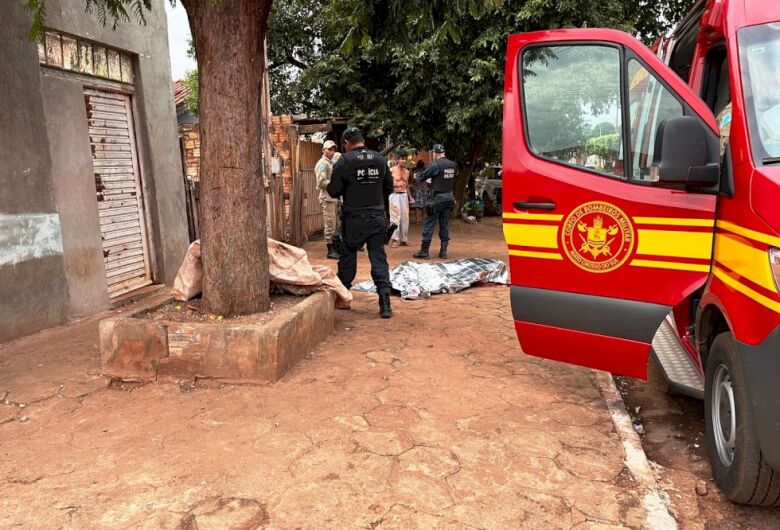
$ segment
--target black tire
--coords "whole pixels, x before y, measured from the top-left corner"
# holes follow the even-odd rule
[[[780,506],[780,472],[773,470],[763,459],[757,438],[744,371],[734,338],[729,332],[716,336],[706,363],[705,396],[705,421],[708,454],[714,478],[728,499],[738,503],[762,506]],[[733,409],[735,427],[733,439],[731,435],[731,416],[728,412]],[[714,401],[719,406],[713,408]],[[729,441],[733,440],[733,450]]]

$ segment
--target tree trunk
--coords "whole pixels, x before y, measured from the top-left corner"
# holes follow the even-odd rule
[[[476,162],[480,159],[482,155],[484,142],[481,138],[477,138],[469,150],[467,156],[467,164],[459,171],[454,184],[454,192],[456,208],[456,215],[458,215],[462,209],[465,202],[465,193],[474,170]]]
[[[199,81],[199,112],[201,143],[201,245],[204,270],[203,285],[203,308],[206,312],[229,316],[267,311],[270,306],[265,197],[262,172],[262,145],[261,136],[263,108],[261,102],[264,62],[264,39],[271,0],[181,0],[188,14],[198,61]]]

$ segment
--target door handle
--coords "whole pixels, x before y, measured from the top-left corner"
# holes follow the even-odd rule
[[[517,201],[513,203],[514,208],[520,210],[527,209],[550,210],[554,210],[557,205],[553,202],[531,202]]]

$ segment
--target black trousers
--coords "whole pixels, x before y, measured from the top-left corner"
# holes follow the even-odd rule
[[[449,240],[449,231],[448,227],[449,217],[454,203],[450,200],[446,200],[437,202],[434,198],[433,203],[428,205],[426,209],[426,215],[423,226],[422,239],[423,243],[430,244],[432,239],[435,226],[438,222],[439,228],[439,238],[442,243],[447,243]]]
[[[371,266],[371,275],[378,293],[390,293],[391,287],[389,270],[385,250],[385,241],[386,235],[385,220],[383,212],[345,213],[342,228],[343,245],[338,264],[338,277],[348,290],[352,286],[357,270],[357,251],[366,243]]]

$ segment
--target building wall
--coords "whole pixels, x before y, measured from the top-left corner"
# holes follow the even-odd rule
[[[89,178],[92,174],[92,156],[89,143],[84,140],[88,137],[87,117],[82,86],[76,82],[45,75],[40,79],[49,138],[58,140],[49,144],[55,197],[60,215],[63,237],[63,250],[66,280],[70,296],[69,313],[73,316],[84,315],[109,306],[109,301],[105,272],[94,179]]]
[[[273,145],[276,149],[277,155],[283,159],[284,163],[284,167],[282,173],[285,192],[289,192],[290,188],[291,170],[291,164],[290,141],[287,129],[292,123],[292,116],[288,115],[272,116],[272,139]]]
[[[187,175],[190,180],[199,181],[200,169],[200,150],[199,127],[197,123],[189,123],[180,121],[178,131],[184,142],[184,155]],[[289,192],[289,180],[291,176],[290,161],[290,144],[287,127],[292,125],[292,117],[288,115],[272,116],[272,142],[277,151],[277,155],[284,160],[284,167],[282,173],[285,185],[285,190]]]
[[[197,123],[181,123],[178,128],[180,137],[182,138],[184,147],[184,158],[186,169],[187,178],[198,183],[200,179],[200,148],[199,127]]]
[[[108,306],[89,138],[87,134],[83,87],[93,81],[83,76],[39,66],[37,44],[28,39],[31,18],[20,2],[8,2],[0,19],[0,124],[0,236],[0,343],[64,321],[69,317],[97,311]],[[175,110],[172,97],[166,21],[163,0],[154,0],[146,25],[122,23],[116,31],[101,25],[94,15],[85,14],[83,0],[48,0],[45,27],[116,48],[134,55],[134,102],[136,134],[155,277],[158,282],[171,283],[186,251],[188,239]]]
[[[40,78],[36,47],[28,40],[29,17],[23,12],[23,2],[10,2],[3,6],[3,15],[0,19],[0,122],[0,232],[0,343],[61,322],[66,318],[69,302],[69,295],[64,276],[61,224],[53,189],[52,165],[48,150],[47,132],[42,98],[39,88]]]

